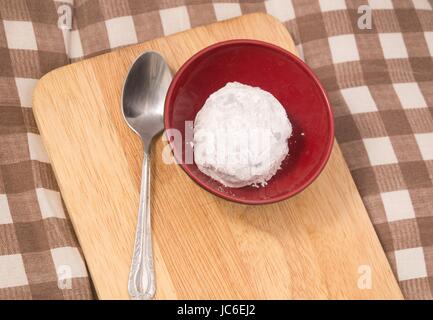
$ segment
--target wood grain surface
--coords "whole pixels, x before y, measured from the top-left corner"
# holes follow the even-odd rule
[[[324,171],[313,184],[298,196],[276,204],[261,206],[239,205],[216,197],[200,188],[176,165],[167,165],[162,162],[161,154],[168,149],[160,137],[155,145],[152,167],[152,219],[157,282],[157,299],[182,298],[188,299],[207,298],[246,299],[250,298],[303,299],[385,298],[396,299],[402,298],[401,293],[337,144]],[[80,243],[99,299],[128,299],[127,280],[131,259],[139,197],[140,169],[143,156],[141,142],[123,121],[119,104],[123,82],[131,64],[138,55],[147,50],[157,50],[166,58],[173,73],[193,54],[204,47],[219,41],[238,38],[249,38],[267,41],[295,52],[293,41],[284,26],[272,17],[262,14],[252,14],[129,47],[63,67],[48,74],[39,81],[33,97],[33,110],[45,145],[52,162],[65,203]],[[371,270],[372,288],[362,286],[362,275],[366,276]]]

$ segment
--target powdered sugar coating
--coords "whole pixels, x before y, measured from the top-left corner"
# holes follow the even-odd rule
[[[194,160],[199,170],[228,187],[233,187],[237,188],[250,185],[263,186],[272,178],[280,167],[289,150],[287,141],[292,132],[292,126],[282,105],[273,95],[257,87],[253,87],[236,82],[230,82],[209,96],[201,110],[197,113],[194,124]]]

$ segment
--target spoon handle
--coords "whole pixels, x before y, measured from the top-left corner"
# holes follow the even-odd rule
[[[136,232],[135,243],[131,267],[129,276],[128,287],[129,294],[132,299],[141,300],[153,299],[156,290],[153,260],[151,226],[150,193],[150,152],[145,152],[142,167],[142,175],[138,219]]]

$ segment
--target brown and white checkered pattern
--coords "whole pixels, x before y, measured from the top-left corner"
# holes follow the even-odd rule
[[[69,62],[65,49],[62,31],[57,26],[57,2],[49,1],[0,0],[0,297],[9,299],[24,298],[42,299],[49,298],[57,299],[88,298],[92,296],[86,269],[80,254],[75,236],[63,205],[56,181],[46,153],[40,139],[31,108],[31,95],[38,78],[49,71]],[[68,286],[68,280],[70,289],[61,290],[58,284]]]
[[[118,47],[141,42],[201,25],[257,11],[267,12],[282,20],[292,35],[303,58],[320,78],[328,93],[335,113],[336,136],[360,193],[405,296],[410,299],[433,299],[433,5],[432,0],[254,0],[247,1],[199,0],[55,0],[0,0],[0,298],[92,298],[89,280],[50,165],[40,140],[31,109],[31,92],[37,79],[50,70],[66,63],[106,52]],[[74,8],[73,31],[61,31],[57,26],[57,7],[67,2]],[[372,10],[373,29],[359,29],[357,25],[360,5],[369,5]],[[59,269],[65,265],[69,266],[72,289],[60,290],[57,285]]]

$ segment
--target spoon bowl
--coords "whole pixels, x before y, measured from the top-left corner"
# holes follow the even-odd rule
[[[171,82],[172,76],[168,66],[161,55],[155,52],[145,52],[134,62],[128,74],[124,84],[121,103],[123,116],[129,127],[140,136],[143,144],[144,151],[138,219],[132,262],[128,282],[128,291],[131,298],[136,299],[153,299],[156,289],[154,270],[151,229],[150,188],[150,160],[152,141],[164,129],[164,104],[167,91]]]
[[[122,111],[126,122],[133,131],[140,135],[144,142],[150,144],[153,137],[162,131],[164,127],[164,104],[167,91],[172,79],[172,76],[168,66],[162,56],[156,52],[149,51],[144,53],[135,60],[128,74],[124,84],[122,96]]]

